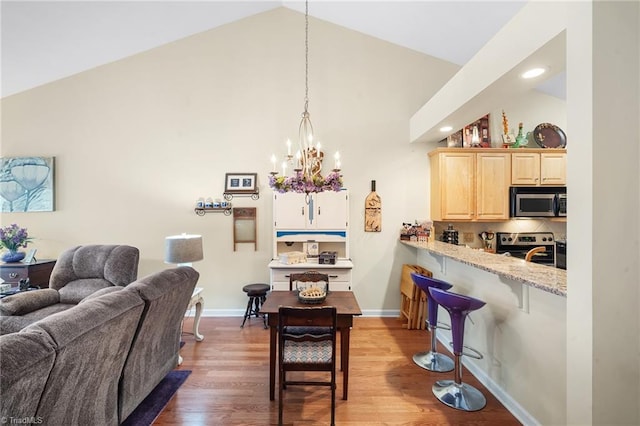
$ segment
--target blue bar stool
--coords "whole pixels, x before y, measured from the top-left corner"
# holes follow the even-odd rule
[[[429,292],[429,288],[436,288],[445,290],[451,289],[452,285],[446,282],[429,277],[416,273],[410,273],[414,284],[426,294],[428,305],[428,319],[427,323],[431,339],[431,346],[429,351],[417,353],[413,355],[413,361],[420,367],[430,371],[439,372],[446,372],[454,370],[454,363],[451,358],[443,354],[437,352],[436,333],[436,328],[442,328],[449,329],[448,327],[438,326],[437,323],[438,305]]]
[[[439,380],[432,387],[433,394],[443,403],[453,408],[465,411],[476,411],[482,409],[486,404],[486,399],[482,393],[471,385],[462,382],[462,373],[461,356],[466,355],[479,359],[483,356],[474,349],[463,346],[464,326],[467,315],[472,311],[479,309],[486,304],[481,300],[431,287],[429,291],[436,302],[449,312],[451,319],[451,325],[455,363],[454,380]],[[474,352],[476,354],[463,353],[463,347]]]

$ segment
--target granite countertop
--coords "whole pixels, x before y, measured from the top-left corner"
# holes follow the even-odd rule
[[[565,270],[530,262],[526,262],[522,259],[490,253],[462,246],[458,246],[437,241],[427,243],[423,242],[401,241],[403,244],[420,249],[424,249],[437,255],[447,257],[460,262],[525,284],[551,293],[566,297],[567,293],[567,275]]]

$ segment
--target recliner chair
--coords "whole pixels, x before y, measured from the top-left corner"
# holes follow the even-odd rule
[[[62,253],[54,266],[50,279],[49,288],[21,293],[6,297],[0,300],[0,335],[18,331],[32,323],[57,312],[63,311],[75,305],[88,296],[100,290],[113,287],[123,287],[137,279],[139,259],[139,252],[137,248],[126,245],[85,245],[71,248]]]

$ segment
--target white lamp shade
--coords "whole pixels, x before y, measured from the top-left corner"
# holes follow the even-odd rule
[[[165,263],[169,263],[180,264],[203,260],[203,252],[202,235],[194,235],[182,234],[180,235],[170,236],[165,238]]]

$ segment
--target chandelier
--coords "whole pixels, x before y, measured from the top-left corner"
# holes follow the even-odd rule
[[[298,142],[298,149],[294,157],[292,153],[292,147],[291,140],[287,139],[287,153],[281,164],[282,174],[278,175],[276,154],[271,156],[272,169],[269,180],[270,187],[281,193],[288,192],[313,193],[327,191],[340,191],[342,187],[342,177],[340,173],[340,154],[336,151],[334,158],[334,168],[326,176],[322,177],[322,168],[324,157],[320,142],[315,140],[313,127],[308,109],[309,100],[308,95],[308,71],[309,67],[308,56],[309,51],[308,32],[308,0],[305,3],[305,86],[304,109],[299,127]],[[291,170],[291,175],[287,174],[287,170]]]

